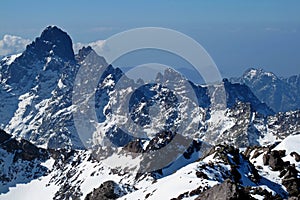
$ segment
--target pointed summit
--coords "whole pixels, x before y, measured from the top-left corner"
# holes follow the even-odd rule
[[[274,73],[270,72],[268,72],[260,68],[256,69],[255,68],[251,68],[247,70],[246,70],[244,74],[243,73],[243,78],[249,80],[255,79],[259,79],[263,78],[270,81],[274,81],[273,82],[278,80],[278,78]]]
[[[36,38],[34,42],[27,46],[26,49],[25,54],[29,55],[33,55],[34,57],[41,58],[49,56],[57,56],[67,61],[74,60],[74,53],[72,45],[72,41],[69,35],[65,32],[55,26],[48,26],[41,34],[41,36]]]
[[[90,46],[86,47],[83,47],[79,50],[77,55],[75,57],[78,62],[79,62],[83,61],[86,57],[86,56],[90,54],[93,50]]]

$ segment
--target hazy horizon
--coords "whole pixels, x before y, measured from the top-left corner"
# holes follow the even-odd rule
[[[247,68],[262,68],[284,77],[300,74],[300,27],[300,18],[298,13],[300,2],[292,0],[286,1],[262,1],[240,2],[235,0],[225,1],[220,0],[215,3],[192,1],[187,2],[179,1],[133,1],[129,4],[121,1],[104,2],[100,1],[91,1],[84,3],[74,3],[70,1],[59,2],[55,0],[41,4],[37,0],[20,2],[15,0],[2,2],[2,11],[0,15],[0,51],[4,52],[9,44],[13,43],[11,47],[17,49],[16,45],[24,46],[23,42],[31,41],[40,34],[43,29],[49,25],[56,25],[68,33],[75,43],[89,43],[94,41],[103,40],[117,33],[133,28],[151,26],[170,28],[181,32],[193,38],[204,47],[213,59],[224,77],[240,76]],[[13,37],[3,38],[7,34]],[[13,36],[20,36],[19,40]]]

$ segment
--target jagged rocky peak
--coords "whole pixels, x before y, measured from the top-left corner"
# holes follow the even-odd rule
[[[81,48],[78,52],[78,53],[75,57],[78,62],[79,62],[83,61],[86,57],[88,55],[94,50],[89,46],[85,47],[85,46]]]
[[[256,69],[255,68],[251,68],[247,70],[246,70],[244,74],[243,73],[243,78],[251,79],[259,77],[264,77],[269,78],[274,80],[278,79],[276,75],[275,74],[271,72],[267,72],[260,68]]]
[[[97,65],[109,66],[108,65],[108,64],[103,56],[98,55],[96,52],[92,47],[88,46],[86,47],[82,47],[75,56],[76,61],[80,64],[87,64],[91,66],[96,64]]]
[[[178,72],[175,70],[171,68],[168,68],[164,71],[164,75],[166,80],[179,81],[183,79],[182,75]]]
[[[299,76],[295,75],[288,78],[277,77],[274,73],[265,71],[263,69],[259,69],[249,68],[240,78],[232,78],[231,81],[246,84],[260,101],[266,103],[273,111],[278,112],[284,112],[294,110],[296,110],[300,108],[299,92],[300,80]]]
[[[230,82],[226,79],[224,79],[224,86],[226,91],[227,97],[227,105],[230,109],[231,108],[236,105],[237,101],[243,102],[247,102],[251,104],[251,111],[257,112],[266,116],[275,114],[273,113],[275,112],[266,105],[266,104],[261,102],[255,95],[248,86],[247,84],[241,83],[232,83]]]
[[[19,159],[26,160],[30,161],[36,159],[46,160],[48,158],[48,154],[46,150],[41,148],[36,147],[35,145],[28,141],[23,139],[17,140],[7,133],[1,129],[0,130],[0,149],[1,149],[14,154],[13,158],[14,160],[15,161]]]
[[[300,75],[294,75],[286,79],[286,82],[291,85],[297,89],[300,88]]]
[[[41,36],[36,38],[35,41],[30,44],[26,47],[26,51],[23,53],[26,55],[32,55],[38,58],[41,58],[49,56],[56,56],[61,58],[66,61],[71,61],[75,59],[74,53],[72,45],[72,41],[69,35],[65,32],[59,28],[55,26],[48,26],[41,34]]]

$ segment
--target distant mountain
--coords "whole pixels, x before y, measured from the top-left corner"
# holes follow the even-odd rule
[[[300,109],[300,75],[292,76],[288,78],[281,78],[270,72],[267,72],[261,69],[253,69],[253,68],[246,71],[241,78],[235,78],[231,79],[232,81],[242,83],[248,86],[258,98],[260,101],[265,103],[272,109],[276,112],[283,112]]]
[[[77,109],[72,105],[72,94],[74,81],[79,68],[88,64],[96,65],[98,69],[103,71],[96,91],[95,102],[97,118],[104,133],[118,146],[123,146],[133,138],[116,127],[117,119],[124,113],[111,113],[113,109],[121,110],[122,105],[112,103],[131,95],[130,89],[138,84],[127,78],[123,78],[122,87],[116,90],[115,85],[124,74],[120,69],[108,65],[103,57],[99,57],[90,47],[82,48],[75,56],[72,47],[72,42],[67,33],[54,26],[49,26],[42,32],[40,37],[26,47],[25,51],[20,55],[3,58],[0,64],[1,80],[0,91],[3,97],[0,108],[1,113],[0,120],[1,127],[14,136],[28,139],[36,144],[54,148],[66,147],[83,148],[73,121],[73,111]],[[141,110],[136,110],[141,104],[140,100],[132,101],[130,110],[133,120],[137,120],[140,126],[148,126],[152,123],[151,128],[153,133],[169,129],[175,121],[187,124],[194,117],[181,115],[180,117],[178,108],[187,110],[184,112],[194,113],[195,117],[201,112],[203,117],[194,123],[201,123],[190,127],[203,127],[206,123],[204,116],[210,116],[212,109],[207,87],[194,84],[190,82],[199,102],[187,102],[188,98],[177,105],[165,107],[164,103],[173,104],[171,93],[164,93],[164,89],[157,85],[150,85],[142,87],[132,95],[146,100],[145,108]],[[228,109],[233,108],[237,102],[250,103],[251,112],[256,112],[266,116],[273,114],[272,110],[258,100],[245,85],[228,83],[228,81],[224,83]],[[174,91],[179,93],[188,95],[187,87],[180,81],[185,79],[173,70],[168,69],[159,78],[163,80],[173,80],[172,85]],[[149,110],[159,104],[161,115],[149,122]],[[171,114],[168,120],[160,120],[166,117],[163,112]],[[128,128],[131,133],[135,132],[133,128]]]

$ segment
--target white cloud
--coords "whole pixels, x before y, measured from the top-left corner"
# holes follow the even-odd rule
[[[3,37],[0,41],[0,57],[9,55],[16,54],[23,52],[28,44],[32,41],[31,40],[22,38],[22,37],[11,35],[6,34]],[[81,42],[75,43],[73,44],[74,52],[77,53],[83,46],[88,47],[86,46],[90,46],[97,52],[101,52],[104,45],[105,40],[98,40],[98,41],[87,43],[79,43]]]
[[[31,41],[29,39],[25,39],[21,37],[17,36],[9,35],[4,35],[3,39],[1,40],[0,41],[0,56],[4,56],[8,55],[15,54],[19,53],[25,50],[27,43],[28,45]]]
[[[91,46],[93,50],[94,49],[97,52],[101,52],[105,42],[105,40],[98,40],[98,41],[87,43],[75,43],[73,44],[73,48],[75,53],[79,53],[78,52],[83,46],[88,47],[86,46]]]

